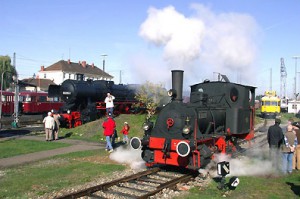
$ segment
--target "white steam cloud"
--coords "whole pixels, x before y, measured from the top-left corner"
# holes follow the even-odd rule
[[[160,75],[165,72],[170,75],[170,67],[178,67],[175,69],[184,69],[189,76],[195,78],[196,83],[204,79],[210,78],[214,72],[219,72],[230,76],[239,74],[243,78],[249,78],[249,73],[253,72],[257,69],[254,68],[257,54],[257,35],[259,28],[254,18],[248,14],[232,13],[214,13],[210,8],[200,4],[192,4],[191,8],[194,12],[194,16],[185,16],[177,11],[172,5],[161,9],[151,7],[148,11],[148,18],[141,24],[139,34],[140,36],[151,44],[163,48],[163,57],[167,64],[162,65],[158,65],[154,68],[153,63],[150,68],[144,67],[142,73],[149,78],[149,72],[160,71]],[[242,72],[248,71],[244,77]],[[160,80],[156,73],[156,80]]]
[[[252,176],[277,175],[281,175],[281,172],[274,167],[271,160],[269,158],[269,149],[266,147],[262,148],[260,148],[256,150],[252,150],[246,154],[245,155],[247,156],[242,156],[238,158],[231,158],[230,156],[223,154],[217,155],[212,163],[207,166],[206,170],[203,170],[202,173],[204,173],[209,172],[213,177],[217,176],[216,168],[215,167],[218,162],[227,161],[230,163],[230,172],[229,176]],[[278,159],[279,163],[281,160],[279,157]]]
[[[118,147],[114,152],[110,154],[109,158],[119,163],[129,165],[132,170],[139,170],[145,168],[145,162],[142,160],[141,155],[141,150],[137,150],[133,149],[130,147],[124,148],[126,147]]]
[[[146,21],[141,25],[140,34],[143,38],[153,43],[158,46],[164,46],[164,56],[166,60],[180,59],[183,63],[187,61],[195,59],[199,57],[200,50],[202,41],[204,34],[204,26],[203,22],[195,18],[187,18],[182,15],[176,11],[174,7],[170,6],[160,10],[151,7],[148,11],[148,17]]]

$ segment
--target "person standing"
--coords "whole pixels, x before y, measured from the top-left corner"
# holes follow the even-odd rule
[[[130,128],[127,122],[124,122],[124,125],[120,133],[124,134],[123,135],[123,143],[129,144],[127,143],[129,143],[128,140],[129,142],[128,135]]]
[[[293,128],[295,132],[295,134],[297,138],[297,145],[295,149],[295,151],[293,157],[293,170],[295,169],[300,170],[300,122],[295,122],[291,125],[293,125]]]
[[[280,126],[281,120],[277,118],[275,120],[275,124],[269,127],[267,135],[267,138],[269,146],[269,152],[270,158],[272,162],[274,167],[277,169],[279,168],[278,160],[279,158],[279,151],[280,147],[283,142],[284,135],[283,134],[282,128]]]
[[[287,129],[288,126],[293,124],[294,122],[295,121],[291,118],[289,119],[288,119],[286,128],[284,130],[286,133]]]
[[[114,102],[115,97],[108,92],[104,102],[106,103],[106,112],[107,114],[111,113],[112,116],[114,109],[114,104],[113,100]]]
[[[111,139],[114,133],[116,126],[116,124],[112,117],[111,113],[108,113],[107,118],[102,124],[102,126],[104,129],[104,134],[106,138],[106,150],[110,152],[110,153],[113,152],[113,148],[111,143]]]
[[[55,122],[54,131],[53,129],[54,133],[55,140],[58,140],[58,136],[60,124],[60,121],[59,120],[61,116],[56,112],[53,114],[53,117]]]
[[[46,141],[51,141],[52,139],[52,135],[54,127],[54,119],[51,115],[53,114],[50,112],[48,112],[48,116],[46,116],[43,120],[44,125],[45,127]]]
[[[287,173],[291,174],[292,172],[292,165],[293,155],[296,147],[298,143],[297,142],[297,138],[294,132],[293,131],[293,127],[294,126],[290,125],[287,127],[287,131],[284,136],[284,140],[285,144],[282,147],[282,171],[285,175]]]

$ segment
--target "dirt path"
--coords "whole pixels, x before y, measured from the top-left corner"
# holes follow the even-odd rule
[[[102,149],[105,147],[104,143],[90,142],[78,140],[65,139],[61,139],[54,142],[60,142],[65,143],[72,144],[72,146],[66,147],[50,150],[31,153],[23,155],[20,155],[12,157],[0,159],[0,168],[5,168],[13,166],[27,163],[32,162],[50,157],[57,155],[64,154],[72,152],[89,150]],[[30,140],[45,141],[44,137],[36,136],[32,136],[22,135],[24,136],[19,136],[13,137],[19,139]]]

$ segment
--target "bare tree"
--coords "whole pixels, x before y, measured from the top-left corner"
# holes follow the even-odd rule
[[[156,113],[157,109],[159,106],[163,106],[164,100],[167,96],[167,92],[165,88],[164,89],[162,84],[155,84],[148,81],[146,83],[141,86],[136,95],[135,98],[139,101],[145,104],[147,113],[147,119],[151,119],[149,118]]]

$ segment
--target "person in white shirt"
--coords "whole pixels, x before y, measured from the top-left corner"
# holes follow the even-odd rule
[[[55,122],[51,112],[48,112],[48,116],[45,117],[43,121],[43,122],[45,126],[46,141],[50,141],[52,140],[52,136],[55,123],[53,122]]]
[[[114,102],[112,101],[116,98],[108,92],[104,102],[106,103],[106,112],[107,114],[111,113],[112,116],[113,114],[114,106]]]

